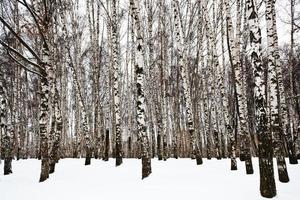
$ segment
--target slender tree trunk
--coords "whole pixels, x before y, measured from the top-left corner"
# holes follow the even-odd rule
[[[146,110],[144,91],[144,62],[143,58],[144,44],[141,27],[140,20],[140,15],[139,0],[130,0],[131,10],[131,14],[134,20],[136,30],[137,34],[137,40],[136,51],[137,61],[135,67],[135,71],[137,78],[137,84],[136,82],[137,90],[137,117],[138,133],[141,139],[142,161],[142,179],[148,177],[151,173],[151,159],[149,149],[149,141],[146,130],[147,130],[145,119],[145,108]]]
[[[266,3],[266,16],[267,26],[268,48],[268,78],[269,94],[268,96],[270,104],[270,130],[272,134],[273,132],[274,138],[274,145],[275,143],[274,153],[277,161],[278,173],[280,182],[288,182],[289,180],[287,169],[284,156],[282,137],[282,124],[280,120],[279,113],[279,100],[280,102],[278,87],[278,82],[276,70],[276,60],[277,59],[275,52],[277,48],[276,41],[277,36],[276,23],[276,13],[275,9],[274,0],[268,0]]]
[[[73,71],[73,75],[76,88],[76,92],[78,97],[78,101],[81,109],[82,114],[81,114],[83,119],[82,120],[82,125],[84,133],[85,145],[85,151],[86,155],[85,160],[85,165],[90,165],[91,163],[92,152],[91,141],[88,125],[88,116],[86,110],[86,106],[85,106],[81,91],[81,87],[79,82],[76,68],[73,63],[71,57],[70,53],[69,51],[70,64]]]
[[[4,159],[4,175],[7,175],[12,173],[12,142],[11,131],[7,124],[8,118],[8,106],[6,89],[4,85],[4,78],[2,72],[2,70],[0,70],[0,130],[1,142],[3,142],[3,146],[0,151],[5,155],[2,155]]]
[[[230,62],[232,66],[236,64],[236,60],[235,62],[236,56],[236,49],[234,45],[233,28],[233,24],[231,18],[230,11],[229,0],[225,0],[226,16],[227,31],[227,35],[228,49]],[[232,118],[226,117],[227,119],[227,129],[229,136],[231,149],[230,147],[231,154],[230,152],[231,158],[231,170],[237,170],[236,155],[236,151],[237,141],[235,140],[235,136],[234,132],[233,127],[230,122],[233,121],[233,115]],[[224,102],[226,103],[227,98]],[[233,72],[232,72],[233,74],[235,73]]]
[[[106,129],[105,137],[105,141],[104,154],[103,160],[106,161],[110,160],[109,159],[109,148],[110,150],[109,146],[110,148],[109,142],[110,138],[109,140],[109,129]]]
[[[112,26],[112,54],[114,75],[114,79],[113,83],[114,83],[113,87],[114,97],[114,106],[115,124],[116,132],[115,130],[116,136],[115,140],[116,142],[115,150],[116,156],[116,166],[118,166],[122,164],[122,155],[123,157],[122,148],[122,138],[120,126],[120,105],[119,84],[119,76],[118,47],[117,30],[118,26],[117,19],[117,15],[116,0],[112,0],[112,21],[113,19]]]
[[[260,180],[260,192],[263,197],[271,198],[276,196],[276,187],[274,178],[273,163],[273,157],[272,140],[271,133],[267,129],[266,99],[266,85],[264,79],[264,69],[262,64],[260,48],[261,42],[261,30],[259,27],[259,21],[256,4],[254,0],[246,0],[246,6],[247,18],[249,26],[251,51],[250,50],[251,59],[254,75],[255,82],[254,91],[255,100],[256,116],[256,133],[258,134],[259,146],[259,158]]]
[[[288,144],[289,160],[290,164],[298,164],[296,153],[296,149],[297,133],[295,119],[295,98],[293,98],[294,94],[294,86],[293,81],[294,77],[293,74],[293,70],[295,63],[294,53],[295,43],[294,35],[295,31],[295,24],[294,26],[295,20],[295,0],[290,0],[291,6],[290,4],[291,16],[291,32],[290,37],[291,44],[289,58],[288,75],[289,73],[289,86],[290,88],[288,93],[290,97],[288,102],[289,104],[287,105],[289,110],[288,114],[289,122],[289,131],[290,136],[288,138]]]
[[[49,149],[48,140],[48,131],[47,131],[49,115],[49,92],[50,94],[49,86],[51,82],[50,80],[52,76],[53,75],[49,75],[52,74],[51,67],[49,64],[49,52],[46,46],[43,49],[44,68],[45,66],[47,75],[41,79],[41,84],[40,105],[40,116],[39,120],[40,132],[40,147],[42,164],[41,169],[40,180],[38,181],[42,182],[49,178],[49,158],[48,147]]]
[[[60,104],[59,100],[60,100],[58,92],[58,91],[57,87],[55,90],[54,99],[54,111],[53,109],[54,115],[55,127],[55,131],[53,137],[53,145],[50,154],[50,167],[49,172],[52,173],[55,171],[55,165],[58,161],[60,157],[59,152],[60,145],[62,132],[63,127],[62,120],[61,112],[60,108]]]
[[[183,83],[182,82],[183,87],[184,97],[186,105],[187,122],[187,126],[190,137],[190,154],[192,158],[195,158],[195,152],[196,148],[195,144],[194,123],[194,118],[192,110],[192,105],[190,89],[189,75],[187,66],[184,62],[184,58],[182,32],[181,27],[180,17],[179,4],[177,0],[173,0],[172,5],[174,16],[175,39],[175,44],[177,51],[179,59],[178,64],[179,69],[180,67],[180,72]]]

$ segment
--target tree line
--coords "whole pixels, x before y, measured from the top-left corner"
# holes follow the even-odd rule
[[[300,141],[298,137],[300,129],[300,49],[295,38],[298,30],[299,17],[295,11],[296,0],[289,0],[290,34],[285,46],[279,46],[277,28],[278,18],[275,0],[214,0],[169,0],[165,1],[151,0],[106,1],[102,0],[73,1],[63,0],[2,0],[0,4],[0,66],[0,128],[0,155],[4,162],[4,175],[12,174],[12,159],[41,158],[40,182],[47,180],[60,159],[85,157],[85,165],[91,164],[91,158],[107,160],[115,158],[116,166],[122,165],[123,158],[139,158],[142,162],[142,179],[151,174],[151,159],[166,160],[170,158],[193,158],[199,166],[203,162],[203,158],[230,159],[230,170],[237,170],[236,158],[245,161],[246,174],[253,174],[252,157],[259,157],[260,194],[265,197],[275,197],[276,191],[272,158],[276,159],[279,181],[288,183],[289,179],[285,157],[293,164],[297,164],[300,157]],[[264,39],[262,32],[268,33]]]

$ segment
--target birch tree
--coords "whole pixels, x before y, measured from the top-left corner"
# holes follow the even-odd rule
[[[234,40],[233,24],[231,18],[229,0],[226,0],[224,4],[225,4],[226,19],[227,31],[227,35],[229,53],[229,57],[231,65],[236,67],[236,49],[235,45]],[[235,170],[237,169],[236,162],[236,148],[237,146],[234,134],[234,130],[231,130],[231,126],[230,126],[228,118],[227,117],[228,122],[227,124],[227,128],[229,132],[230,141],[231,149],[231,170]],[[234,72],[231,73],[235,74]]]
[[[275,0],[268,0],[266,3],[266,13],[268,44],[268,76],[269,94],[268,96],[270,104],[270,114],[269,112],[270,120],[270,130],[273,135],[275,144],[274,151],[275,156],[277,161],[278,172],[279,176],[279,180],[282,182],[288,182],[289,180],[287,169],[285,161],[283,148],[284,148],[283,144],[282,131],[283,129],[279,114],[279,100],[280,102],[278,87],[278,81],[276,67],[277,62],[276,61],[278,58],[275,53],[277,47],[276,42],[277,34],[276,25],[276,21]]]
[[[134,20],[134,25],[136,29],[136,34],[137,34],[136,38],[137,42],[136,47],[136,56],[137,61],[135,64],[135,72],[137,77],[137,81],[136,85],[137,89],[137,117],[138,133],[141,140],[142,162],[142,179],[148,177],[151,173],[151,160],[149,150],[149,139],[147,135],[147,129],[145,119],[145,108],[146,110],[144,91],[144,62],[143,58],[144,48],[144,44],[142,32],[140,19],[141,19],[140,15],[139,0],[130,0],[131,14]]]
[[[276,196],[276,187],[274,178],[273,163],[273,159],[272,138],[271,134],[268,130],[267,125],[266,100],[266,86],[264,78],[264,69],[262,64],[260,48],[261,44],[261,30],[259,26],[259,20],[257,12],[257,8],[255,0],[246,0],[246,6],[247,18],[249,26],[250,45],[251,47],[250,54],[254,77],[255,82],[254,91],[255,106],[256,126],[256,134],[258,135],[259,145],[259,159],[260,181],[260,191],[262,196],[270,198]]]
[[[177,0],[173,0],[172,2],[172,6],[174,15],[174,19],[175,39],[175,44],[178,56],[178,65],[183,83],[182,82],[183,87],[184,97],[186,105],[187,122],[187,126],[190,137],[190,147],[191,151],[190,154],[194,159],[195,157],[195,144],[194,123],[194,118],[192,109],[192,105],[190,89],[189,79],[187,67],[185,63],[184,62],[184,56],[183,47],[182,32],[181,28],[182,26],[180,22],[180,17],[179,4]]]
[[[117,17],[117,11],[116,0],[113,0],[112,3],[112,50],[114,77],[113,92],[114,90],[114,107],[116,135],[116,166],[118,166],[122,164],[122,138],[120,126],[120,105],[119,84],[119,72],[118,51],[118,47],[117,30],[118,26]]]
[[[7,175],[12,173],[12,140],[10,127],[8,125],[8,111],[7,92],[4,83],[4,78],[3,69],[1,69],[0,72],[0,104],[1,102],[0,109],[0,123],[1,133],[0,131],[2,145],[0,150],[3,154],[4,162],[4,175]]]

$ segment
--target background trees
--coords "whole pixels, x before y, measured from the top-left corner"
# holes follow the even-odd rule
[[[236,162],[237,157],[244,161],[248,174],[253,173],[251,157],[256,156],[260,158],[262,196],[272,197],[276,194],[272,163],[273,149],[277,159],[280,181],[287,182],[288,178],[284,157],[288,155],[291,164],[296,164],[299,157],[299,96],[300,90],[297,34],[297,4],[293,0],[290,5],[291,39],[283,49],[279,49],[276,9],[276,1],[266,1],[259,4],[255,0],[183,1],[174,0],[162,1],[148,0],[112,1],[98,0],[78,1],[57,0],[37,1],[21,0],[13,1],[3,0],[1,4],[0,56],[1,60],[0,88],[1,106],[1,155],[7,164],[6,174],[11,172],[9,163],[14,156],[18,159],[32,157],[42,159],[41,181],[46,180],[61,157],[86,157],[85,164],[90,164],[92,158],[107,160],[111,157],[116,158],[116,166],[121,165],[123,157],[142,158],[142,178],[147,177],[151,172],[151,157],[156,157],[160,160],[182,157],[196,158],[197,164],[202,164],[202,157],[219,159],[231,157],[231,170],[237,169]]]

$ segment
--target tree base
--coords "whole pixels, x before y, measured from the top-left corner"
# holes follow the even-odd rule
[[[4,175],[7,175],[12,174],[12,163],[11,165],[12,161],[12,158],[5,158],[4,161]]]
[[[110,160],[109,159],[108,157],[104,157],[102,160],[106,162]]]
[[[245,163],[246,167],[246,174],[248,174],[249,175],[254,173],[252,162],[251,156],[250,158],[246,159]]]
[[[283,183],[285,183],[289,182],[289,178],[286,165],[285,158],[282,156],[281,156],[276,159],[277,161],[277,165],[278,171],[279,181]]]
[[[202,157],[197,157],[196,160],[197,165],[199,165],[203,164],[203,162]]]
[[[117,157],[116,160],[116,166],[120,166],[121,165],[123,161],[122,162],[122,157]]]
[[[55,172],[55,163],[51,163],[49,166],[49,174],[51,174]]]
[[[147,178],[151,173],[152,172],[151,167],[151,159],[149,158],[142,158],[142,179]]]
[[[278,172],[279,174],[279,181],[283,183],[288,183],[289,181],[289,177],[287,172],[283,172],[282,174],[282,172]]]
[[[231,158],[231,169],[232,171],[237,170],[237,166],[236,159],[235,158]]]
[[[85,160],[85,165],[90,165],[91,163],[91,158],[90,157],[86,157]]]
[[[85,165],[90,165],[91,163],[92,152],[90,148],[91,147],[87,147],[86,152]]]
[[[45,157],[47,158],[42,158],[41,165],[41,172],[39,182],[43,182],[49,178],[49,158]]]
[[[263,197],[268,198],[272,198],[276,196],[276,187],[275,183],[273,167],[272,156],[268,157],[270,158],[259,158],[260,179],[260,192]]]
[[[244,152],[241,152],[239,158],[241,159],[239,160],[243,162],[244,161],[246,161],[246,156]]]
[[[298,160],[297,160],[296,156],[290,155],[289,158],[289,163],[292,164],[298,164]]]

